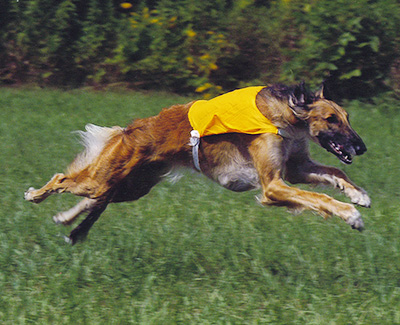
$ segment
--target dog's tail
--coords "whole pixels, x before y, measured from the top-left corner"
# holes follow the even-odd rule
[[[83,152],[78,155],[68,168],[68,174],[77,173],[81,171],[91,164],[101,153],[108,141],[116,135],[123,133],[123,128],[116,126],[111,128],[107,127],[103,127],[97,126],[93,124],[87,124],[85,127],[86,131],[75,131],[80,137],[80,141],[85,148]]]

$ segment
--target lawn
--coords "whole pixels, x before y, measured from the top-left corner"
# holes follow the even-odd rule
[[[4,324],[50,323],[55,324],[173,324],[177,323],[212,324],[268,323],[281,324],[400,324],[400,143],[400,104],[397,100],[379,98],[368,104],[356,101],[345,103],[354,127],[363,138],[369,150],[364,156],[357,157],[352,165],[345,166],[324,150],[313,145],[311,149],[316,160],[341,168],[358,184],[368,191],[372,199],[372,209],[360,208],[367,229],[360,234],[337,218],[326,220],[308,212],[295,216],[280,208],[263,208],[254,199],[257,192],[233,193],[219,187],[202,176],[189,172],[177,183],[164,182],[153,189],[149,195],[136,202],[110,205],[91,231],[86,241],[73,246],[66,244],[62,236],[72,229],[54,224],[51,218],[56,212],[70,208],[78,199],[70,195],[54,196],[39,205],[23,201],[23,193],[29,186],[40,187],[55,173],[63,171],[80,149],[73,131],[83,129],[86,122],[106,126],[125,125],[134,118],[154,115],[163,107],[190,99],[162,93],[104,92],[1,88],[0,93],[0,185],[0,321]],[[344,196],[330,189],[316,188],[345,201]]]

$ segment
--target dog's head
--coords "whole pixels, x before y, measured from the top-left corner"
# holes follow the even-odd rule
[[[323,88],[315,94],[311,94],[305,90],[304,84],[300,84],[299,86],[295,87],[293,91],[289,96],[289,105],[296,116],[307,124],[311,138],[321,146],[338,157],[343,162],[347,164],[351,164],[354,155],[361,155],[367,150],[365,145],[360,137],[352,128],[349,123],[348,114],[344,109],[334,102],[325,98]]]

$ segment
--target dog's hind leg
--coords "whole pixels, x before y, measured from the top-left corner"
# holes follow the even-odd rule
[[[76,205],[68,210],[66,211],[61,212],[57,214],[53,217],[54,222],[58,224],[68,225],[74,222],[76,218],[80,216],[83,213],[90,211],[97,204],[97,200],[93,199],[85,198]]]
[[[83,240],[85,239],[89,231],[93,225],[104,211],[106,208],[109,202],[105,202],[100,204],[93,208],[92,209],[88,215],[76,228],[72,230],[69,236],[65,238],[67,242],[73,245],[78,241]]]
[[[111,166],[109,157],[111,153],[124,146],[123,131],[120,127],[108,128],[104,128],[90,125],[86,127],[87,132],[80,132],[86,149],[80,154],[75,159],[70,165],[66,174],[59,173],[54,175],[50,181],[40,189],[29,188],[25,193],[25,199],[35,203],[40,203],[52,194],[57,193],[69,192],[76,195],[88,197],[96,197],[100,196],[110,188],[106,185],[104,188],[100,188],[99,183],[104,185],[108,181],[110,177],[117,177],[112,172],[121,167],[113,162]]]
[[[40,203],[52,194],[68,192],[80,196],[91,197],[95,192],[98,187],[98,183],[86,175],[84,171],[80,173],[71,176],[60,173],[54,175],[49,182],[39,189],[36,189],[32,187],[26,191],[24,196],[26,200],[35,203]]]
[[[30,187],[25,193],[25,200],[35,203],[39,203],[41,202],[51,195],[55,193],[63,192],[65,190],[65,186],[64,181],[68,178],[64,174],[60,173],[54,175],[48,183],[41,188],[37,189]]]

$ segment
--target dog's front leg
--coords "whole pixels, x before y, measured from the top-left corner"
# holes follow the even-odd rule
[[[291,176],[289,172],[288,175],[287,180],[293,183],[306,183],[319,185],[320,184],[330,185],[341,190],[346,196],[350,198],[352,203],[365,207],[370,207],[371,201],[366,191],[363,189],[355,185],[347,176],[344,172],[339,169],[333,167],[321,165],[311,161],[309,161],[301,165],[298,165],[296,169],[296,176]]]
[[[269,135],[261,135],[254,140],[249,148],[250,154],[252,155],[253,161],[259,175],[263,190],[263,196],[260,202],[265,205],[284,206],[294,210],[303,210],[305,209],[315,211],[324,217],[328,217],[332,215],[338,216],[354,228],[360,230],[365,226],[358,210],[351,204],[341,202],[325,194],[311,192],[288,186],[282,179],[284,155],[282,148],[282,139]]]
[[[358,210],[351,204],[341,202],[325,194],[311,192],[288,186],[279,178],[274,178],[264,187],[263,196],[261,203],[266,205],[285,206],[291,209],[300,211],[305,209],[314,211],[326,218],[332,215],[338,216],[355,229],[362,230],[364,226],[364,223]]]

